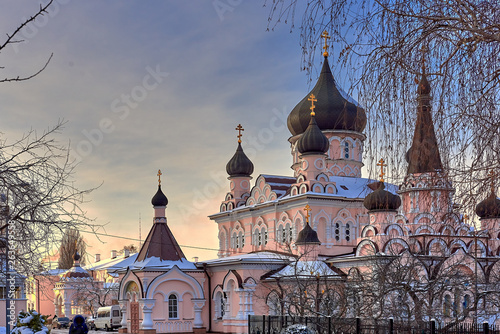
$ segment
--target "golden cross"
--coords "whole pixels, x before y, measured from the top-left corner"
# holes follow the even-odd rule
[[[311,94],[309,98],[308,99],[310,102],[311,100],[311,108],[310,106],[311,112],[311,116],[315,116],[315,110],[314,112],[315,107],[314,102],[315,102],[318,100],[316,99],[314,94]]]
[[[468,215],[466,214],[464,214],[463,217],[464,223],[467,223],[468,219]]]
[[[244,129],[241,124],[237,124],[239,125],[234,129],[237,130],[239,134],[238,134],[237,138],[238,136],[238,143],[241,143],[241,139],[242,135],[241,132],[245,130]]]
[[[324,57],[327,57],[328,55],[328,50],[327,52],[328,47],[327,40],[331,38],[326,30],[321,34],[321,36],[320,37],[325,39],[325,43],[323,49],[325,50],[323,54]]]
[[[158,173],[157,173],[159,185],[161,185],[161,174],[162,176],[161,170],[158,170]]]
[[[427,46],[423,45],[422,46],[420,50],[422,53],[422,69],[425,73],[426,65],[426,58],[425,58],[428,51],[428,50]]]
[[[490,170],[489,174],[488,172],[488,176],[490,177],[490,183],[491,191],[494,195],[495,191],[495,177],[496,175],[494,171],[493,170]]]
[[[309,223],[310,211],[312,210],[308,204],[304,207],[304,211],[306,211],[306,223]]]
[[[379,181],[384,182],[384,178],[383,178],[385,174],[384,171],[384,167],[387,167],[387,164],[384,164],[385,162],[383,158],[382,157],[376,165],[381,167],[380,175],[379,173],[380,179],[381,180]]]

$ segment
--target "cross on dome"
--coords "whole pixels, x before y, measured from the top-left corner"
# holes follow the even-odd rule
[[[304,211],[306,211],[306,223],[309,223],[310,211],[312,210],[308,204],[304,207]]]
[[[158,182],[160,186],[161,184],[161,174],[162,176],[161,170],[158,170],[157,177],[158,175]]]
[[[328,55],[328,47],[327,40],[331,38],[326,30],[321,34],[321,36],[320,37],[325,39],[324,45],[323,48],[325,50],[323,54],[324,57],[327,57]]]
[[[490,183],[491,193],[495,193],[495,182],[496,172],[495,174],[494,170],[490,170],[490,173],[489,171],[488,175],[490,179]]]
[[[311,108],[310,106],[311,112],[311,116],[315,116],[315,110],[314,112],[315,107],[314,102],[315,102],[318,100],[316,99],[314,94],[311,94],[309,98],[308,99],[310,102],[311,100]]]
[[[242,131],[244,131],[244,129],[241,124],[237,124],[239,125],[234,129],[238,131],[238,136],[237,134],[238,142],[239,143],[241,143]]]
[[[380,175],[379,173],[380,181],[380,182],[384,182],[384,178],[383,178],[386,173],[384,173],[384,167],[387,167],[387,164],[385,164],[385,161],[382,157],[376,165],[381,167]]]

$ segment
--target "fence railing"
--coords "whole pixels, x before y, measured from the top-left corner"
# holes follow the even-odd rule
[[[349,318],[315,317],[285,316],[280,316],[254,315],[248,317],[248,334],[283,334],[288,327],[296,324],[300,324],[304,325],[317,334],[500,334],[500,329],[487,323],[481,324],[462,323],[454,324],[441,324],[441,327],[434,321],[420,323],[406,322],[397,322],[392,319],[371,319]]]

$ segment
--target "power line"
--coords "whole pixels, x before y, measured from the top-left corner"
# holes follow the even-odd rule
[[[108,234],[96,232],[88,231],[81,230],[80,232],[81,232],[98,235],[103,236],[116,238],[135,241],[140,241],[139,239],[135,238],[121,236]],[[215,249],[203,247],[194,246],[186,245],[178,245],[181,247],[196,249],[203,250],[216,251],[220,251],[217,249]]]

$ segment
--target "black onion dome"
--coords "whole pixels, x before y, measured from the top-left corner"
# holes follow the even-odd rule
[[[79,261],[81,257],[79,253],[77,252],[79,251],[76,251],[73,257],[74,261]]]
[[[313,229],[310,227],[309,223],[306,223],[306,226],[300,231],[296,241],[295,243],[296,245],[313,244],[321,244],[321,243],[318,238],[317,232]]]
[[[384,183],[380,181],[381,182],[376,182],[369,185],[370,188],[374,189],[374,191],[366,196],[363,203],[366,209],[370,211],[397,211],[401,204],[401,200],[399,196],[391,193],[385,189]]]
[[[248,177],[252,174],[254,170],[254,166],[253,164],[243,151],[242,146],[241,148],[241,143],[237,143],[239,144],[235,153],[226,166],[226,170],[230,177],[236,177],[240,176]]]
[[[500,201],[494,193],[491,193],[489,197],[481,202],[476,206],[476,213],[481,219],[496,218],[500,218]]]
[[[151,201],[151,202],[154,207],[167,206],[168,202],[168,200],[164,193],[163,193],[161,189],[161,185],[158,185],[158,189],[156,193],[153,197]]]
[[[305,154],[324,154],[328,150],[329,146],[329,142],[326,136],[322,132],[319,128],[315,119],[315,116],[311,115],[309,125],[306,130],[300,138],[297,143],[297,148],[300,153]]]
[[[360,107],[343,97],[343,96],[337,87],[329,66],[327,58],[325,57],[322,70],[318,80],[314,87],[295,107],[288,116],[287,124],[290,132],[294,136],[305,132],[309,124],[310,106],[308,99],[311,94],[314,94],[317,99],[316,111],[316,119],[318,126],[321,130],[349,130],[358,132],[362,132],[366,125],[366,112]]]

